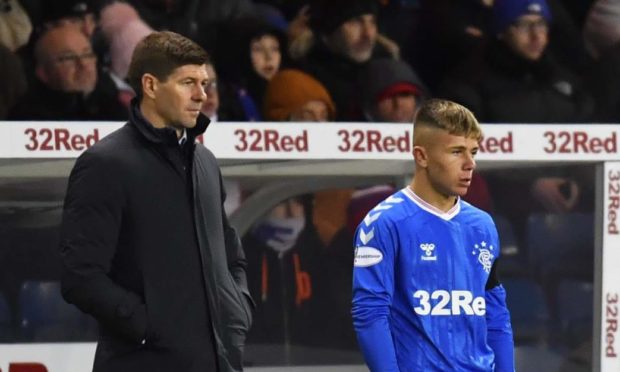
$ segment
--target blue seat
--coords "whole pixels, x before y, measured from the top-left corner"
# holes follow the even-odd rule
[[[526,278],[511,278],[502,278],[502,282],[507,294],[507,305],[511,313],[511,317],[515,342],[519,344],[525,344],[532,343],[536,344],[543,343],[547,340],[549,329],[548,330],[549,312],[545,297],[541,287],[535,282]]]
[[[535,274],[544,281],[551,279],[557,280],[567,277],[591,281],[593,273],[594,233],[594,219],[593,214],[573,213],[565,214],[533,214],[528,217],[526,237],[529,262]]]
[[[562,338],[569,347],[574,347],[588,340],[592,335],[593,309],[593,298],[594,294],[593,285],[591,282],[576,280],[562,280],[558,286],[557,301],[558,314],[560,329],[562,334]]]
[[[27,281],[22,284],[19,295],[18,302],[20,310],[20,325],[21,335],[24,341],[46,342],[71,341],[88,341],[96,339],[97,326],[93,318],[83,313],[74,306],[65,302],[61,295],[59,282],[53,281]]]
[[[12,341],[13,337],[12,326],[12,318],[10,308],[6,299],[4,295],[0,292],[0,342],[7,342]]]

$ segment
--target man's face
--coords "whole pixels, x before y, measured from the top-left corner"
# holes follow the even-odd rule
[[[402,93],[394,96],[382,99],[377,103],[374,116],[377,120],[385,122],[408,123],[412,123],[417,109],[417,101],[415,95],[411,93]]]
[[[214,117],[217,113],[220,103],[219,99],[219,95],[217,87],[217,76],[215,72],[214,68],[212,64],[207,64],[206,67],[207,74],[209,78],[209,81],[205,87],[205,91],[207,95],[207,97],[202,106],[201,110],[206,116],[210,117]]]
[[[536,61],[540,59],[546,48],[548,43],[548,22],[540,15],[526,15],[518,18],[516,22],[511,25],[501,36],[508,46],[518,55],[530,61]]]
[[[96,56],[88,39],[75,28],[65,26],[49,30],[37,44],[37,64],[36,73],[39,79],[52,89],[67,92],[77,92],[88,94],[94,90],[97,81]]]
[[[163,81],[154,78],[152,97],[155,109],[155,118],[150,118],[155,126],[170,126],[177,129],[192,128],[196,125],[196,121],[202,107],[207,98],[205,91],[205,87],[209,81],[209,76],[207,72],[206,65],[185,65],[177,68]]]
[[[327,105],[322,101],[316,100],[312,100],[307,102],[298,110],[292,113],[290,119],[291,121],[306,122],[324,122],[329,121],[329,113]]]
[[[281,61],[281,54],[279,42],[276,37],[269,35],[265,35],[252,41],[250,47],[251,60],[254,69],[258,75],[267,80],[269,80],[278,72]]]
[[[348,20],[341,25],[334,33],[331,37],[331,42],[333,49],[338,51],[354,61],[360,63],[369,60],[376,42],[377,34],[377,28],[375,16],[371,14],[366,14]]]
[[[474,158],[478,151],[479,145],[476,139],[456,135],[452,135],[443,130],[437,129],[429,129],[433,132],[428,137],[428,144],[425,148],[427,156],[427,172],[429,180],[434,190],[439,194],[446,197],[453,196],[465,196],[471,183],[473,172],[476,166]]]

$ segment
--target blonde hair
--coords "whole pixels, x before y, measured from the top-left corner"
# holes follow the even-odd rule
[[[479,123],[472,112],[465,107],[457,103],[451,101],[439,99],[431,99],[424,102],[416,115],[414,122],[414,139],[416,127],[423,127],[434,128],[444,130],[453,135],[463,136],[467,138],[481,139],[483,134]]]

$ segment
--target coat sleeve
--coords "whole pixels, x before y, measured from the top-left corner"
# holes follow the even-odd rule
[[[146,313],[143,299],[136,294],[118,285],[108,276],[115,253],[123,216],[125,197],[118,175],[113,174],[111,166],[99,155],[86,151],[77,161],[71,173],[64,205],[61,233],[60,252],[63,264],[62,293],[67,302],[74,304],[83,311],[92,315],[100,322],[108,328],[131,340],[138,342],[144,339],[146,331]]]
[[[247,270],[247,262],[242,245],[241,240],[238,235],[236,229],[230,225],[224,208],[224,204],[226,197],[225,189],[222,180],[221,173],[220,175],[221,204],[223,227],[228,265],[228,269],[236,283],[248,301],[248,303],[252,308],[256,306],[250,295],[247,283],[246,268]]]
[[[363,221],[358,228],[355,240],[355,255],[353,273],[353,291],[352,314],[354,326],[363,356],[371,371],[392,372],[399,372],[389,319],[394,288],[394,257],[395,243],[381,218],[367,227]]]

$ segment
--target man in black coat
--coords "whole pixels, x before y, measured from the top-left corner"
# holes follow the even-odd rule
[[[251,300],[247,287],[245,269],[246,263],[240,241],[235,231],[229,224],[223,209],[224,193],[220,171],[211,152],[194,141],[196,136],[204,132],[210,121],[199,111],[206,98],[204,87],[210,82],[205,65],[210,62],[205,51],[189,39],[171,32],[155,32],[144,39],[136,46],[127,77],[138,95],[132,102],[129,123],[103,139],[78,158],[70,177],[64,209],[60,250],[65,268],[61,289],[65,299],[96,318],[101,326],[93,370],[97,372],[120,371],[241,371],[244,339],[251,324]]]

